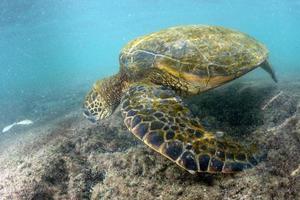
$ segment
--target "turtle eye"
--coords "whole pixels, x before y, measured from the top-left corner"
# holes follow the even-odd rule
[[[93,94],[92,92],[91,98],[94,102],[95,101],[98,95],[95,91]]]

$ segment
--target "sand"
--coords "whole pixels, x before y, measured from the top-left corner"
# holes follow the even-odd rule
[[[121,199],[160,199],[167,200],[178,199],[182,200],[199,199],[300,199],[300,86],[300,81],[283,81],[276,85],[268,81],[260,82],[246,79],[241,81],[236,81],[225,86],[193,98],[187,101],[194,113],[200,117],[204,125],[209,129],[223,132],[246,144],[253,142],[258,143],[268,151],[267,158],[254,168],[231,175],[217,175],[203,174],[191,175],[157,153],[149,149],[127,131],[123,124],[118,110],[109,120],[104,121],[97,125],[90,124],[82,115],[80,109],[76,108],[61,116],[43,123],[36,123],[30,128],[14,130],[15,136],[0,140],[0,199]]]

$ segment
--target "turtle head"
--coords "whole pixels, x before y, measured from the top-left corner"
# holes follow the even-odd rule
[[[118,74],[108,78],[96,81],[89,93],[87,95],[84,102],[84,110],[83,112],[84,116],[92,122],[95,123],[98,121],[108,118],[115,110],[120,103],[121,97],[122,97],[124,88],[126,84],[126,81],[122,75]]]

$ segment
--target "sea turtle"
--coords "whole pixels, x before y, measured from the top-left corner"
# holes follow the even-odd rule
[[[96,122],[110,116],[119,104],[121,104],[121,112],[128,130],[150,147],[166,157],[191,173],[199,172],[218,173],[229,173],[239,171],[256,165],[260,158],[256,152],[255,148],[242,146],[232,140],[216,137],[214,133],[208,131],[200,124],[200,120],[193,115],[182,99],[201,93],[235,79],[258,67],[265,69],[272,77],[276,81],[273,71],[267,61],[268,51],[265,46],[253,38],[241,32],[218,26],[192,25],[186,25],[169,28],[140,37],[128,43],[122,50],[119,57],[120,67],[119,73],[106,79],[98,80],[87,95],[84,104],[84,114],[89,120]]]

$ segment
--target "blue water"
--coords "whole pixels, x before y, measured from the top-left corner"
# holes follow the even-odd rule
[[[186,24],[207,24],[224,26],[240,30],[253,36],[267,45],[270,51],[270,60],[279,76],[300,75],[300,0],[255,0],[251,1],[239,0],[174,0],[170,1],[162,0],[97,0],[92,1],[76,0],[0,0],[0,88],[1,92],[0,103],[2,120],[12,121],[16,116],[11,113],[31,112],[35,107],[29,105],[41,98],[45,98],[45,103],[52,96],[58,99],[64,94],[76,92],[76,87],[89,88],[94,80],[118,72],[118,54],[123,45],[135,37],[171,26]],[[3,116],[9,116],[9,120]],[[15,108],[5,110],[4,108]]]

